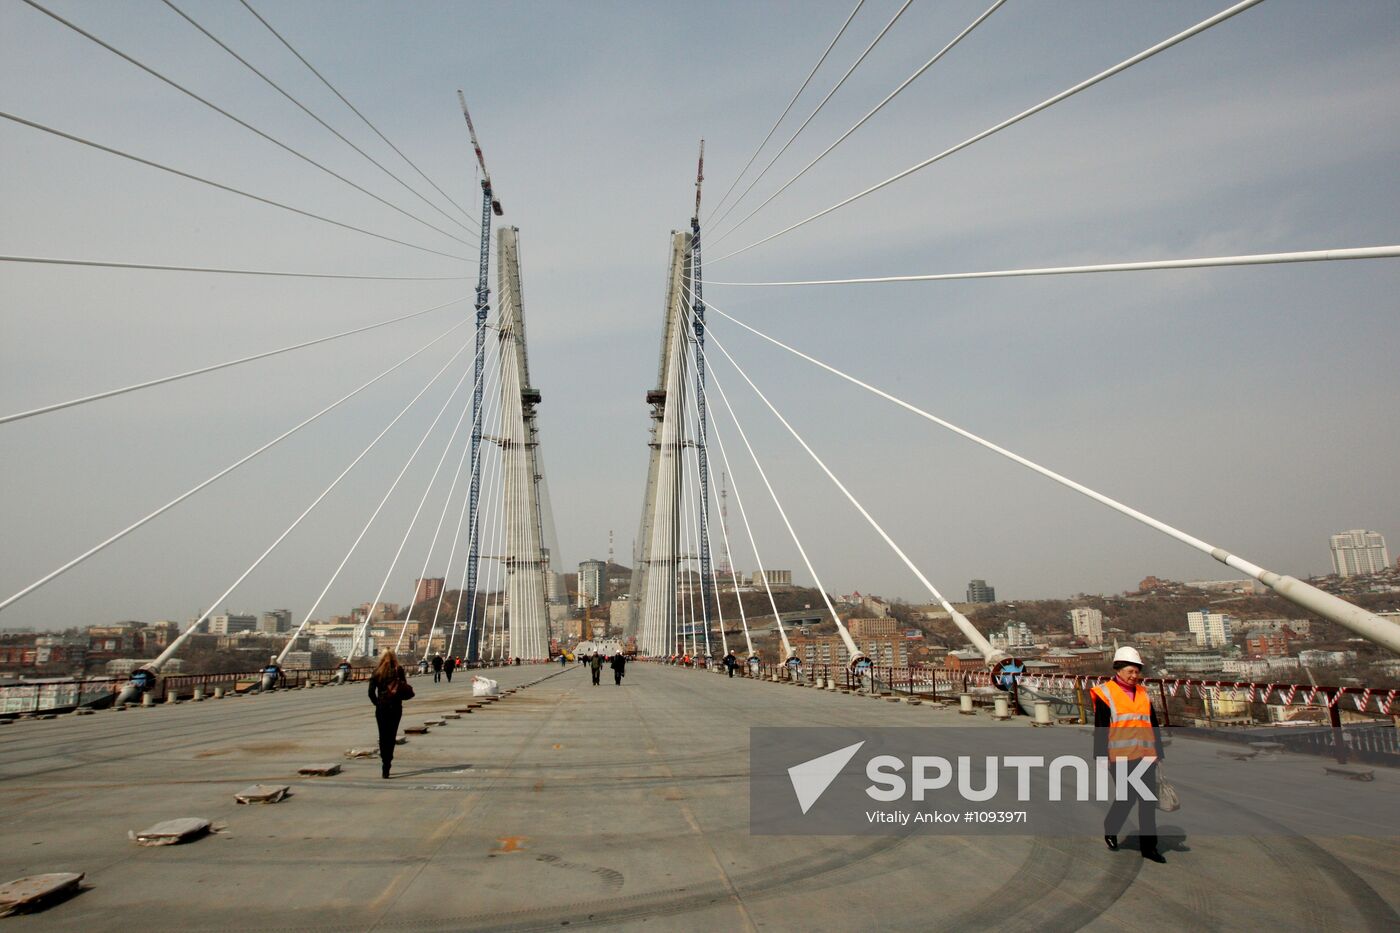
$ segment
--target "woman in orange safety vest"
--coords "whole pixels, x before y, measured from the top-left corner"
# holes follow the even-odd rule
[[[1141,682],[1143,662],[1137,651],[1129,646],[1118,649],[1114,657],[1114,678],[1092,689],[1094,713],[1094,756],[1113,775],[1119,767],[1137,768],[1141,759],[1151,759],[1141,778],[1142,784],[1154,790],[1157,786],[1157,764],[1162,758],[1162,746],[1157,719],[1145,686]],[[1140,850],[1142,857],[1157,862],[1166,862],[1157,849],[1156,800],[1144,798],[1130,785],[1123,800],[1116,794],[1104,821],[1105,842],[1111,851],[1119,850],[1118,835],[1134,805],[1138,807]],[[1126,760],[1122,766],[1115,763],[1120,760]]]

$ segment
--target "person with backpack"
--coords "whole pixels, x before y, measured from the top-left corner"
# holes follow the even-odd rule
[[[414,697],[414,690],[408,682],[405,670],[399,663],[394,651],[386,648],[369,681],[368,695],[375,708],[383,779],[389,779],[396,743],[397,734],[403,711],[403,702]]]

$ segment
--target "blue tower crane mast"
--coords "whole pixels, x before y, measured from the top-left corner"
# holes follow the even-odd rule
[[[707,448],[707,412],[705,388],[705,363],[704,348],[705,306],[702,295],[700,210],[703,177],[704,139],[700,141],[695,192],[695,210],[691,220],[691,282],[693,299],[693,325],[696,342],[696,396],[698,428],[696,443],[698,459],[700,494],[700,581],[702,616],[705,632],[705,646],[707,654],[713,653],[710,646],[710,582],[712,578],[711,550],[708,523],[709,499],[709,482]]]
[[[476,291],[475,378],[472,413],[471,462],[469,501],[469,535],[470,547],[468,557],[466,591],[463,595],[473,620],[468,641],[467,658],[469,662],[478,662],[481,624],[475,612],[480,548],[478,511],[480,486],[480,447],[482,436],[481,412],[484,380],[486,324],[489,310],[489,261],[491,224],[492,216],[503,216],[503,208],[494,195],[491,180],[463,93],[459,88],[458,96],[481,173],[482,204],[478,282]]]

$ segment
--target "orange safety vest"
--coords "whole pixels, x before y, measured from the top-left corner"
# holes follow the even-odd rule
[[[1107,705],[1112,715],[1108,733],[1108,758],[1113,759],[1156,758],[1156,747],[1151,722],[1151,702],[1145,687],[1139,686],[1134,694],[1130,694],[1114,679],[1093,688],[1091,692]]]

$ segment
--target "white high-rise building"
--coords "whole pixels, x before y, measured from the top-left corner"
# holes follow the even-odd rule
[[[1332,535],[1330,539],[1331,554],[1334,573],[1342,578],[1379,572],[1389,568],[1390,558],[1384,537],[1380,533],[1361,529],[1355,529],[1342,533]]]
[[[1232,636],[1231,619],[1226,613],[1213,613],[1206,609],[1187,613],[1188,629],[1194,634],[1198,645],[1206,647],[1222,647],[1230,644]]]
[[[578,608],[599,606],[605,594],[607,581],[607,563],[599,560],[590,560],[579,563],[578,571]]]
[[[1070,610],[1069,614],[1075,636],[1084,640],[1087,644],[1098,645],[1103,644],[1103,615],[1101,610],[1088,607],[1078,607]]]

